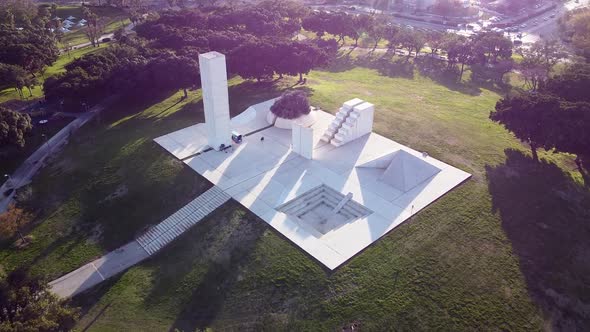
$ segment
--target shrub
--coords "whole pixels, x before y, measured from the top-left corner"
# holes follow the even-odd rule
[[[300,90],[286,91],[271,107],[271,112],[278,117],[288,119],[295,119],[310,112],[310,107],[308,99],[306,93]]]

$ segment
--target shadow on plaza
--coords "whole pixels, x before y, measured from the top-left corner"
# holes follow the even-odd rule
[[[506,150],[506,163],[498,165],[486,167],[489,191],[492,196],[493,209],[501,218],[502,226],[520,263],[520,268],[524,276],[530,297],[543,312],[552,325],[551,329],[565,331],[583,330],[590,325],[590,245],[590,192],[580,184],[574,182],[570,176],[554,164],[543,160],[535,162],[527,155],[515,150]]]

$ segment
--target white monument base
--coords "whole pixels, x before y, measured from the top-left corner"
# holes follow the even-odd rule
[[[330,269],[334,269],[348,260],[372,243],[470,177],[468,173],[379,135],[372,133],[338,147],[319,139],[336,117],[323,111],[316,111],[317,120],[312,127],[313,132],[312,149],[313,160],[306,159],[304,150],[293,141],[292,132],[274,127],[268,128],[245,137],[243,142],[228,154],[208,152],[182,160],[189,166],[219,187],[278,231],[291,241]],[[267,126],[266,117],[271,105],[272,101],[250,106],[245,112],[232,119],[232,129],[245,134]],[[156,139],[162,146],[175,155],[179,152],[186,154],[193,142],[204,139],[203,131],[193,126]],[[389,173],[395,169],[406,171],[406,179],[401,179]],[[412,168],[418,164],[423,171],[418,174],[412,174]],[[351,200],[346,201],[342,198],[350,193]]]

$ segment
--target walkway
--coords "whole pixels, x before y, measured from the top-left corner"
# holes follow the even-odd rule
[[[135,240],[78,269],[59,278],[49,283],[52,291],[57,295],[63,298],[71,297],[92,287],[153,255],[230,199],[231,197],[218,187],[214,186],[163,221],[152,228]]]
[[[12,201],[16,190],[9,197],[4,197],[2,193],[11,188],[17,189],[29,183],[33,177],[44,164],[45,159],[50,155],[60,150],[67,142],[70,135],[89,121],[105,107],[99,105],[94,107],[87,112],[81,113],[78,117],[63,128],[56,134],[47,141],[47,143],[43,144],[16,169],[7,181],[0,186],[0,213],[4,212]]]

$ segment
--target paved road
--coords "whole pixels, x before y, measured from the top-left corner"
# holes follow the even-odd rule
[[[556,10],[548,12],[538,16],[532,17],[518,25],[526,24],[526,28],[521,29],[523,43],[533,43],[541,38],[555,38],[557,30],[557,21],[560,16],[567,11],[583,7],[590,5],[590,0],[579,0],[578,2],[571,0],[567,2],[559,4]],[[395,17],[391,17],[392,22],[404,25],[410,25],[417,28],[444,31],[450,28],[444,25],[414,20],[406,18]],[[353,14],[361,12],[373,11],[377,13],[382,13],[386,15],[391,13],[387,11],[374,10],[367,7],[355,5],[356,11],[344,9],[342,5],[319,5],[310,7],[314,8],[328,10],[338,10]],[[510,33],[509,37],[514,40],[516,37],[517,33]],[[550,15],[555,12],[555,17],[551,18]],[[543,18],[550,17],[545,21]],[[483,11],[491,12],[488,9]]]
[[[67,142],[70,135],[90,120],[104,108],[100,105],[94,107],[87,112],[81,114],[41,146],[11,175],[10,179],[0,186],[0,213],[4,212],[13,200],[14,196],[14,192],[8,197],[3,196],[4,192],[11,188],[17,189],[29,183],[33,177],[43,165],[46,157],[60,150]]]

